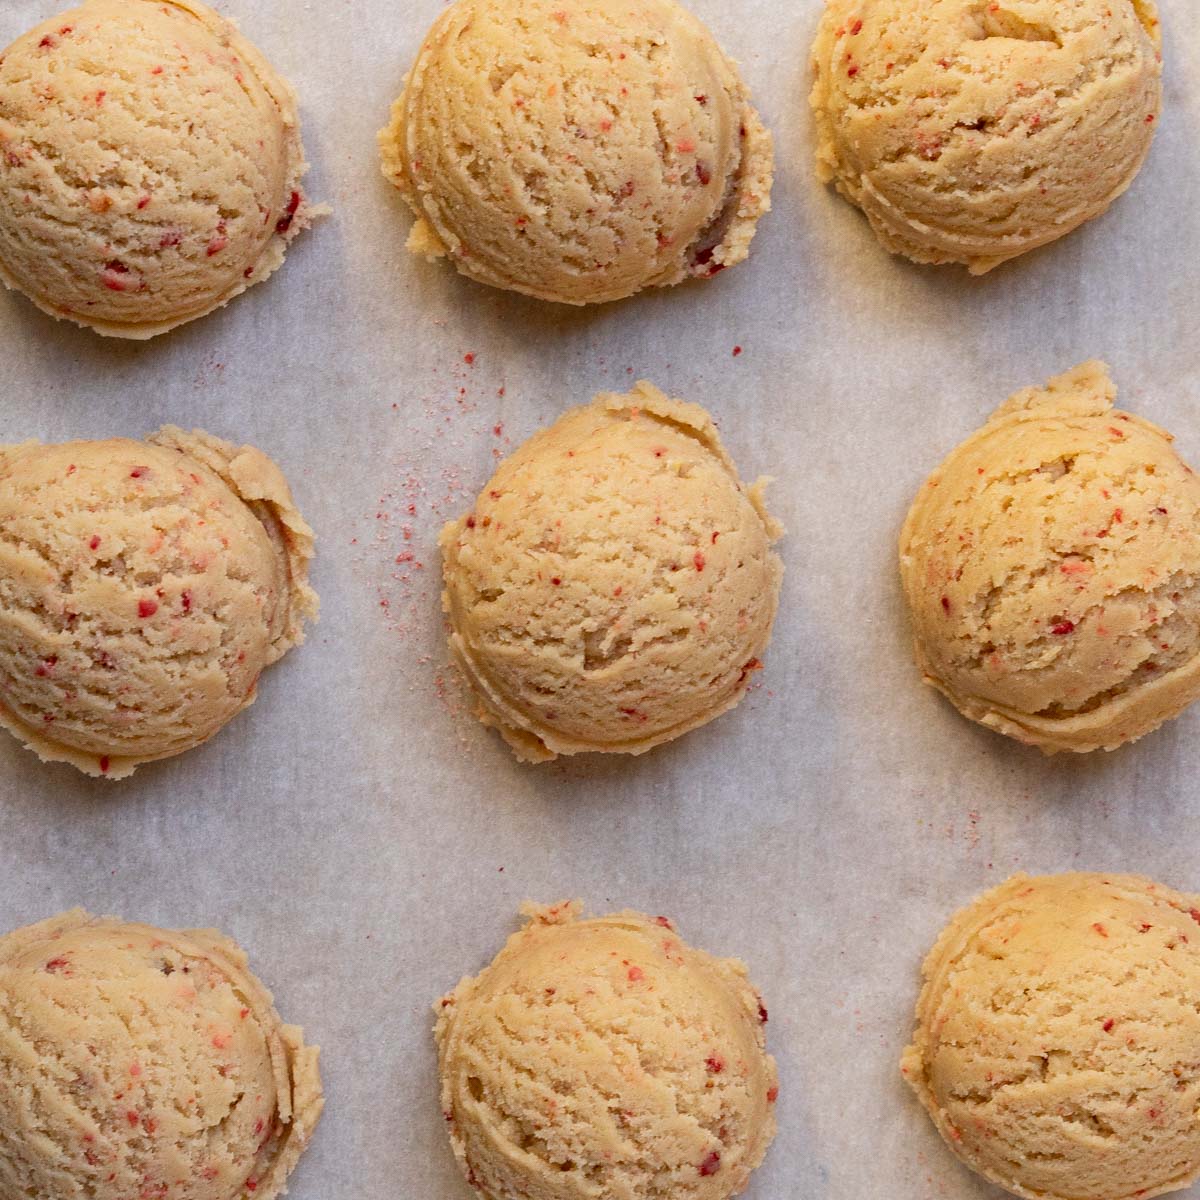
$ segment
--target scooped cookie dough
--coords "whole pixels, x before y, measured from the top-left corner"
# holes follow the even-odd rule
[[[1068,874],[1036,878],[1019,875],[987,893],[954,917],[926,961],[913,1045],[904,1054],[902,1070],[952,1151],[968,1166],[993,1182],[1028,1200],[1133,1200],[1184,1188],[1200,1176],[1200,1017],[1200,896],[1182,894],[1137,876]]]
[[[1173,450],[1171,436],[1143,419],[1112,409],[1116,393],[1104,364],[1090,361],[1047,384],[1017,393],[929,477],[911,508],[900,539],[901,574],[915,629],[917,658],[926,678],[971,719],[1049,752],[1111,749],[1140,737],[1177,715],[1200,694],[1200,481]]]
[[[644,381],[628,395],[603,394],[534,436],[502,464],[469,513],[443,529],[444,606],[451,622],[451,651],[479,699],[481,720],[498,728],[520,759],[539,761],[586,751],[641,753],[706,723],[738,703],[763,662],[778,602],[783,566],[771,547],[782,531],[763,505],[764,481],[743,487],[705,409],[668,398]]]
[[[775,1135],[776,1069],[765,1048],[766,1010],[738,960],[717,959],[684,944],[668,920],[627,912],[581,921],[578,903],[547,908],[525,905],[526,925],[479,976],[465,979],[435,1008],[443,1109],[455,1153],[465,1176],[485,1200],[725,1200],[743,1190]]]
[[[976,275],[1063,236],[1100,214],[1130,186],[1149,150],[1161,107],[1161,35],[1153,0],[829,0],[812,53],[816,77],[812,98],[819,135],[818,174],[863,211],[886,249],[921,263],[961,263]]]
[[[288,244],[311,220],[300,181],[306,169],[293,91],[234,25],[195,0],[89,0],[21,36],[0,57],[0,281],[26,294],[43,311],[113,337],[147,339],[212,312],[281,266]]]
[[[448,257],[472,280],[547,300],[578,305],[618,300],[646,288],[711,276],[746,259],[758,220],[768,211],[773,172],[772,143],[737,72],[703,24],[672,0],[456,0],[433,25],[380,140],[384,175],[399,188],[418,218],[407,245],[414,253]]]
[[[0,722],[46,761],[65,761],[92,775],[121,779],[142,763],[175,755],[203,743],[253,701],[260,672],[303,639],[303,621],[316,615],[317,599],[306,581],[313,541],[278,468],[258,450],[168,426],[143,442],[123,440],[0,447]]]
[[[126,1199],[130,1197],[177,1197],[182,1200],[270,1200],[281,1193],[318,1120],[323,1104],[316,1049],[304,1046],[300,1028],[282,1024],[269,994],[249,970],[243,950],[214,930],[176,932],[96,917],[75,910],[0,938],[0,1194],[9,1197]]]

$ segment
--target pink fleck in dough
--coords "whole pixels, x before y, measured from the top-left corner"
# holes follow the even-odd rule
[[[303,623],[316,615],[317,599],[306,581],[313,541],[278,467],[254,447],[236,447],[209,435],[167,427],[143,442],[128,440],[0,447],[0,722],[46,761],[65,761],[90,774],[120,780],[142,763],[175,755],[203,743],[254,700],[259,673],[303,640]]]
[[[0,281],[30,297],[41,310],[113,337],[146,339],[213,312],[281,266],[288,244],[317,214],[303,199],[299,181],[307,170],[293,91],[233,24],[195,0],[89,0],[80,7],[47,22],[14,41],[0,60]]]
[[[767,652],[784,568],[771,546],[783,531],[763,505],[764,480],[743,486],[706,410],[668,397],[644,381],[627,395],[603,394],[537,434],[503,462],[470,511],[442,530],[446,611],[450,618],[452,654],[479,698],[481,720],[498,728],[520,759],[536,762],[587,751],[639,754],[701,726],[736,705]]]
[[[620,0],[458,0],[433,24],[380,139],[384,175],[399,189],[417,217],[407,247],[430,258],[448,256],[462,273],[480,282],[551,301],[578,305],[618,300],[648,287],[674,285],[688,278],[707,278],[746,259],[759,219],[769,210],[773,168],[772,142],[736,69],[701,22],[673,0],[642,0],[635,6]]]
[[[1161,103],[1161,34],[1154,0],[828,0],[812,54],[816,78],[811,98],[818,130],[817,173],[862,209],[885,248],[921,263],[960,263],[976,275],[1063,236],[1105,211],[1132,183],[1150,149]]]
[[[1200,1176],[1200,1126],[1196,1118],[1200,1053],[1200,926],[1194,911],[1200,899],[1132,875],[1076,873],[1040,877],[1014,876],[956,914],[926,959],[912,1045],[904,1053],[901,1069],[953,1153],[985,1178],[1028,1200],[1134,1200],[1185,1188]]]
[[[466,979],[436,1005],[442,1112],[462,1171],[486,1200],[725,1200],[743,1191],[775,1136],[776,1071],[758,1015],[760,1000],[739,960],[714,958],[675,939],[664,944],[659,924],[633,911],[581,920],[577,902],[523,907],[527,922],[481,974]]]
[[[1200,696],[1200,481],[1174,451],[1170,435],[1142,419],[1113,409],[1116,390],[1103,363],[1088,362],[1042,387],[1022,390],[1000,407],[984,427],[954,450],[923,486],[908,515],[900,540],[900,570],[916,637],[916,657],[925,677],[971,719],[1049,752],[1111,749],[1149,733]]]
[[[279,1194],[318,1122],[323,1102],[316,1047],[305,1047],[299,1027],[282,1024],[270,994],[250,971],[244,951],[214,930],[169,931],[73,911],[0,937],[0,1138],[0,1194],[7,1196],[87,1196],[95,1200],[171,1197],[181,1200],[237,1200],[254,1180],[256,1197],[271,1200]]]

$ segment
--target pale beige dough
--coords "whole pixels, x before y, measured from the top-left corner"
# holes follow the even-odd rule
[[[469,1182],[485,1200],[722,1200],[742,1192],[775,1135],[776,1065],[765,1049],[766,1010],[739,960],[714,958],[685,944],[667,919],[627,912],[581,921],[578,903],[524,907],[527,923],[478,977],[465,979],[435,1007],[443,1110],[455,1154]]]
[[[290,241],[308,224],[313,214],[299,182],[307,169],[293,91],[234,25],[196,0],[89,0],[19,37],[0,57],[0,281],[26,294],[42,311],[117,338],[147,339],[214,311],[279,268]]]
[[[180,753],[205,741],[254,700],[259,673],[303,639],[303,622],[316,614],[317,600],[307,581],[313,534],[299,515],[280,469],[255,447],[236,447],[209,435],[167,427],[143,442],[122,439],[0,447],[0,722],[46,761],[67,761],[86,773],[119,780],[142,763]]]
[[[1104,363],[1088,362],[1044,386],[1018,392],[928,478],[911,509],[900,538],[901,575],[915,630],[917,659],[925,677],[971,719],[1049,752],[1112,749],[1154,730],[1200,696],[1200,481],[1174,450],[1170,435],[1141,418],[1112,409],[1116,393]]]
[[[735,68],[703,25],[673,0],[457,0],[433,24],[380,141],[384,175],[398,187],[418,218],[408,248],[431,257],[448,255],[460,272],[480,282],[553,301],[580,305],[622,299],[646,287],[674,285],[689,277],[706,278],[745,259],[759,219],[768,211],[773,171],[772,143]]]
[[[323,1103],[316,1048],[304,1046],[300,1028],[282,1024],[269,993],[248,969],[246,954],[216,930],[171,931],[73,911],[0,937],[0,1196],[62,1200],[270,1200],[279,1195],[317,1123]]]
[[[905,1051],[901,1069],[955,1155],[987,1179],[1028,1200],[1134,1200],[1186,1187],[1200,1175],[1200,896],[1182,894],[1137,876],[1078,873],[1032,878],[1019,874],[956,914],[925,962],[913,1044]]]
[[[975,275],[1063,236],[1101,213],[1130,186],[1148,153],[1161,109],[1161,36],[1154,0],[829,0],[812,50],[816,79],[811,98],[818,130],[817,173],[863,210],[885,248],[920,263],[965,263]]]
[[[783,566],[771,547],[782,531],[763,505],[764,481],[743,487],[705,409],[668,398],[646,382],[627,395],[604,394],[535,435],[502,464],[469,513],[446,526],[441,535],[452,653],[479,698],[481,720],[498,728],[520,758],[535,762],[586,751],[641,753],[704,724],[737,704],[762,664],[778,603]]]

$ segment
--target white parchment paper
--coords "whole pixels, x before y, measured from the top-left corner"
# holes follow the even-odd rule
[[[1200,159],[1200,32],[1193,0],[1163,0],[1168,100],[1154,152],[1131,192],[1105,217],[1061,243],[981,279],[889,259],[857,213],[814,182],[807,57],[819,0],[692,0],[744,71],[778,143],[778,186],[750,262],[712,281],[587,312],[563,310],[480,288],[403,252],[409,220],[377,169],[374,135],[441,0],[232,0],[222,5],[299,89],[315,195],[336,213],[297,243],[283,272],[217,315],[145,346],[112,343],[43,317],[22,299],[0,295],[0,441],[143,434],[171,421],[259,445],[280,462],[320,540],[315,576],[325,613],[308,644],[263,677],[259,702],[207,747],[115,786],[87,780],[0,739],[0,927],[10,928],[74,905],[167,925],[218,925],[242,941],[285,1015],[324,1048],[327,1115],[293,1182],[295,1200],[456,1200],[469,1194],[450,1158],[437,1101],[429,1005],[464,973],[479,970],[513,927],[519,901],[581,896],[594,911],[630,906],[671,915],[696,945],[745,958],[770,1007],[769,1043],[781,1066],[780,1137],[747,1194],[755,1200],[995,1196],[952,1160],[901,1083],[896,1063],[909,1031],[920,959],[953,909],[1015,870],[1127,869],[1200,888],[1200,708],[1119,754],[1049,760],[966,723],[917,679],[894,568],[897,527],[923,476],[1009,393],[1096,355],[1112,363],[1125,405],[1176,432],[1185,457],[1200,461]],[[436,529],[485,483],[496,458],[566,407],[639,376],[712,409],[745,476],[776,475],[770,503],[788,528],[784,598],[765,673],[737,712],[643,759],[523,767],[470,716],[446,659],[437,595]],[[0,45],[51,13],[51,0],[3,0]]]

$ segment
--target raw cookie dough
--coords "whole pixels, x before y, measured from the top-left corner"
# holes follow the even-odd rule
[[[0,281],[26,294],[43,311],[113,337],[147,339],[214,311],[281,266],[287,246],[313,215],[299,184],[306,167],[293,91],[234,25],[195,0],[89,0],[21,36],[0,57]]]
[[[745,259],[758,221],[768,210],[773,171],[772,143],[735,68],[701,22],[672,0],[458,0],[441,15],[428,35],[380,141],[384,174],[400,190],[417,216],[408,249],[431,258],[447,254],[461,273],[480,282],[547,300],[578,305],[618,300],[646,288],[708,277]]]
[[[1098,215],[1130,186],[1148,152],[1161,108],[1161,36],[1154,0],[829,0],[813,50],[816,81],[811,97],[818,129],[817,173],[863,210],[885,248],[921,263],[962,263],[975,275],[1063,236]]]
[[[316,615],[316,596],[306,582],[313,536],[294,506],[286,481],[275,464],[254,447],[236,447],[203,433],[167,427],[143,442],[129,440],[0,446],[0,722],[46,761],[65,761],[92,775],[121,779],[142,763],[175,755],[203,743],[254,699],[259,672],[303,640],[303,620]]]
[[[479,698],[481,720],[499,729],[519,757],[531,762],[587,751],[641,753],[704,724],[737,704],[762,664],[778,602],[783,566],[771,547],[782,531],[763,505],[764,480],[744,488],[706,410],[669,398],[644,381],[628,395],[602,394],[537,434],[503,462],[468,514],[443,529],[444,607],[451,621],[451,652]]]
[[[1111,749],[1140,737],[1178,714],[1200,694],[1200,481],[1173,450],[1170,435],[1145,420],[1112,409],[1116,393],[1104,363],[1089,362],[1039,388],[1022,390],[1001,406],[985,426],[950,454],[923,486],[907,518],[900,541],[901,574],[915,629],[917,659],[925,677],[971,719],[1048,752]]]
[[[1028,1200],[1135,1200],[1186,1187],[1200,1175],[1200,1012],[1200,896],[1184,895],[1135,875],[1067,874],[1035,878],[1019,875],[987,893],[956,915],[924,963],[914,1042],[905,1052],[901,1069],[951,1149],[968,1166],[995,1183]]]
[[[124,1200],[137,1196],[188,1200],[270,1200],[281,1193],[320,1116],[323,1101],[315,1048],[304,1046],[300,1028],[282,1024],[269,994],[249,970],[245,953],[214,930],[171,931],[95,917],[76,910],[0,937],[0,1196]]]
[[[668,920],[627,912],[580,921],[578,903],[552,907],[524,906],[527,923],[478,977],[465,979],[435,1008],[443,1109],[456,1157],[468,1180],[485,1200],[722,1200],[742,1192],[774,1137],[778,1085],[774,1061],[765,1051],[766,1010],[738,960],[714,958],[683,943]]]

